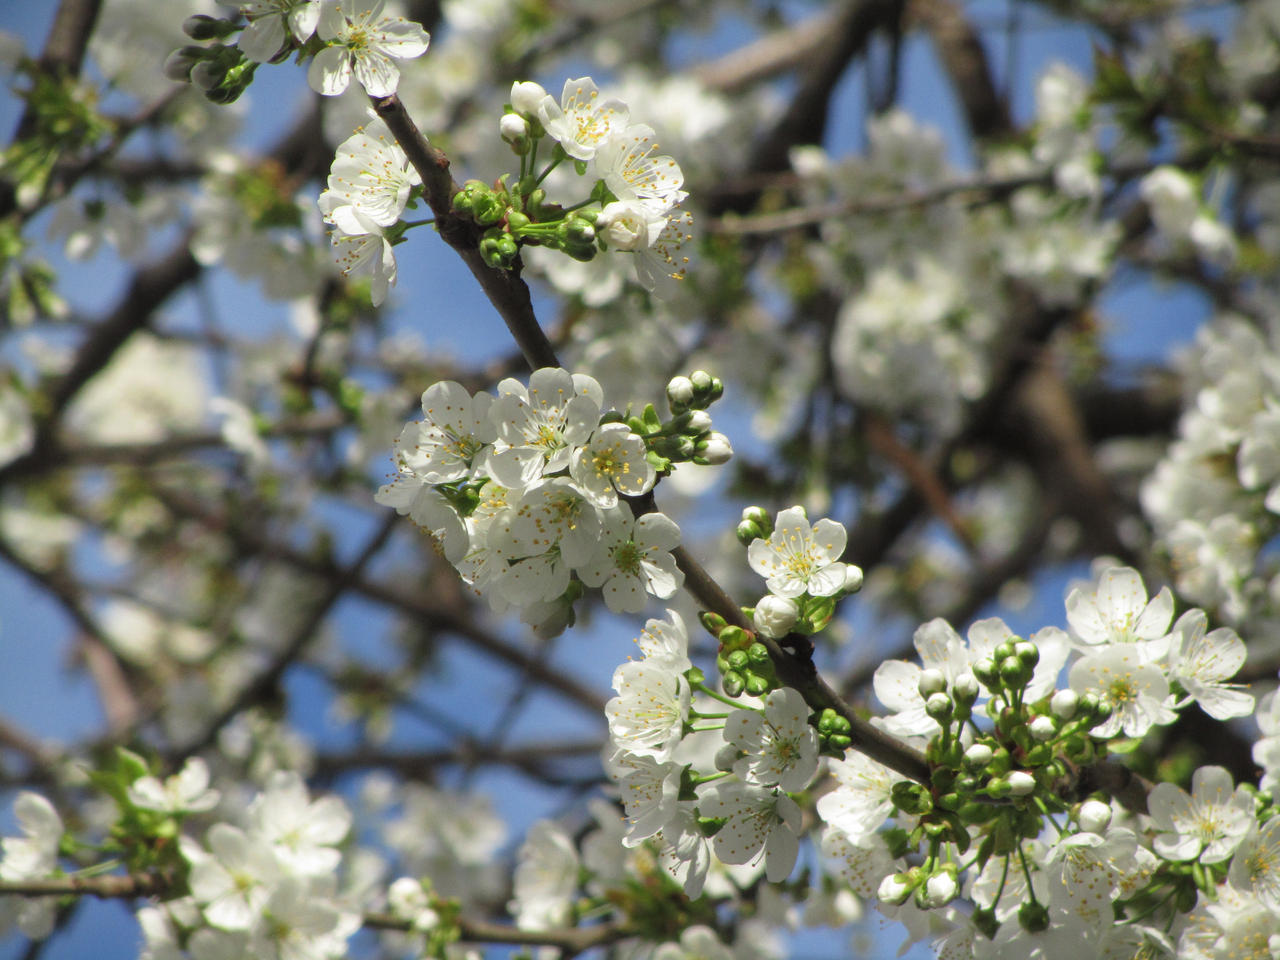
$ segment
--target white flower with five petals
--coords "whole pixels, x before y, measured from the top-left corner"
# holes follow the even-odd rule
[[[847,533],[842,525],[830,519],[822,519],[811,526],[800,507],[793,507],[780,512],[777,516],[774,530],[768,540],[758,538],[748,547],[748,562],[754,571],[765,578],[770,591],[779,597],[793,598],[808,593],[813,596],[832,596],[844,586],[847,564],[838,560],[845,548]]]
[[[338,0],[323,6],[317,30],[319,37],[329,45],[315,56],[308,70],[308,81],[312,89],[328,97],[345,92],[353,72],[370,97],[384,97],[393,94],[398,86],[399,70],[392,59],[412,59],[426,53],[430,38],[420,25],[401,18],[382,14],[386,0]]]

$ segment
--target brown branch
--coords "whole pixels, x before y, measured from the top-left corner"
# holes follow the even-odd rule
[[[420,132],[397,96],[373,99],[374,108],[405,151],[407,157],[422,178],[426,199],[435,217],[436,228],[442,238],[463,260],[501,316],[532,369],[559,366],[554,349],[534,314],[529,288],[520,275],[519,264],[511,270],[492,268],[485,263],[479,251],[479,230],[474,222],[455,213],[452,208],[452,197],[461,189],[450,174],[448,158]]]
[[[938,518],[942,520],[970,554],[976,553],[976,545],[963,519],[958,512],[947,488],[941,481],[935,467],[926,462],[920,455],[905,444],[894,434],[892,426],[884,416],[868,412],[865,417],[865,433],[869,446],[896,467],[907,479]]]
[[[1007,104],[997,91],[980,38],[966,18],[961,7],[950,0],[910,0],[908,16],[921,25],[929,32],[944,67],[950,76],[952,89],[960,101],[972,136],[979,140],[1002,139],[1013,135],[1014,128]]]

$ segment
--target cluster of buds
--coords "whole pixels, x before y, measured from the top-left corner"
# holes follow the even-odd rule
[[[453,211],[466,216],[485,229],[480,241],[480,252],[489,266],[508,270],[515,264],[520,244],[545,246],[563,252],[577,260],[589,261],[599,252],[594,224],[599,212],[594,210],[566,210],[558,204],[548,202],[545,190],[539,186],[535,177],[528,175],[510,185],[507,174],[491,186],[479,180],[468,180],[452,200]]]
[[[664,420],[652,404],[647,404],[640,414],[616,417],[644,439],[649,451],[649,460],[659,474],[667,474],[674,464],[688,462],[700,465],[720,465],[731,459],[733,451],[729,440],[724,434],[712,429],[712,418],[705,408],[723,394],[723,381],[703,371],[697,371],[689,376],[677,376],[668,384],[667,393],[671,417]]]
[[[776,676],[773,663],[766,646],[755,639],[751,633],[728,623],[716,613],[704,612],[700,618],[704,626],[718,641],[716,665],[721,675],[722,687],[726,695],[737,698],[744,693],[756,697],[763,697],[780,685]]]
[[[1097,697],[1062,690],[1033,703],[1026,695],[1041,653],[1034,643],[1014,637],[999,644],[951,682],[938,668],[921,671],[917,687],[927,715],[941,726],[925,752],[933,769],[930,784],[901,781],[893,787],[892,798],[897,809],[917,820],[912,830],[894,838],[902,850],[916,850],[924,843],[929,852],[924,865],[886,879],[881,898],[900,903],[912,895],[920,907],[940,906],[956,894],[955,877],[951,859],[940,856],[944,844],[953,844],[962,855],[977,841],[975,864],[980,868],[992,858],[1019,857],[1022,842],[1040,837],[1047,817],[1071,812],[1054,788],[1067,775],[1067,761],[1092,762],[1105,747],[1094,743],[1088,733],[1112,713],[1111,704]],[[966,746],[961,739],[961,730],[973,724],[974,706],[983,688],[992,695],[983,708],[993,725]],[[1033,897],[1019,909],[1018,920],[1027,930],[1041,930],[1048,921],[1047,909]],[[999,925],[992,911],[978,910],[974,918],[979,928],[993,935]]]
[[[189,82],[202,90],[206,98],[215,103],[224,105],[236,101],[251,83],[258,64],[246,58],[240,46],[221,42],[239,31],[243,26],[232,21],[196,14],[184,21],[183,30],[194,40],[208,42],[204,45],[196,44],[183,46],[170,54],[164,64],[165,76],[176,82]]]

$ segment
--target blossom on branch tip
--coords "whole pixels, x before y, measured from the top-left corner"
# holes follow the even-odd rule
[[[157,777],[141,777],[129,786],[128,797],[136,807],[168,813],[184,813],[203,812],[213,809],[219,801],[220,795],[218,791],[209,789],[209,770],[201,758],[188,758],[181,771],[161,782]]]
[[[494,398],[483,390],[474,396],[455,381],[439,381],[422,393],[421,404],[424,420],[407,424],[397,442],[397,455],[402,471],[409,471],[426,483],[440,484],[475,476],[484,465],[484,453],[496,438],[497,432],[489,417],[489,410]]]
[[[612,686],[619,695],[607,702],[605,709],[612,743],[631,753],[660,760],[666,760],[680,739],[689,708],[691,693],[688,682],[682,674],[676,673],[667,665],[646,660],[621,664],[614,672]]]
[[[654,130],[646,124],[636,124],[601,144],[595,154],[597,169],[609,189],[619,201],[634,203],[649,210],[655,215],[663,215],[689,195],[681,189],[684,181],[683,171],[672,157],[659,154]]]
[[[698,809],[703,816],[726,819],[725,823],[711,841],[717,856],[727,864],[758,863],[761,856],[765,858],[767,880],[772,883],[782,882],[790,873],[798,856],[801,813],[795,801],[785,794],[739,781],[715,781],[699,796]]]
[[[547,367],[533,371],[528,386],[509,378],[498,384],[498,397],[489,411],[498,432],[498,445],[489,462],[489,472],[499,483],[512,488],[523,488],[545,474],[568,467],[574,446],[585,443],[597,426],[603,402],[603,392],[598,382],[587,375],[572,375],[560,368]]]
[[[317,30],[318,36],[329,45],[315,56],[308,70],[308,81],[313,90],[327,96],[339,95],[346,90],[353,72],[370,97],[385,97],[396,92],[400,72],[393,59],[412,59],[426,53],[430,37],[418,24],[382,13],[386,0],[338,0],[322,7]]]

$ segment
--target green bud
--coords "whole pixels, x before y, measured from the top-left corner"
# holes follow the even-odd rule
[[[736,537],[743,546],[749,546],[756,539],[763,539],[762,533],[758,525],[746,520],[742,520],[737,526],[735,530]],[[690,447],[693,448],[693,441],[686,437],[680,438],[690,442]]]
[[[745,681],[741,673],[731,670],[724,673],[722,677],[722,686],[724,691],[727,696],[735,698],[741,695],[745,688]]]
[[[935,720],[944,723],[950,719],[953,711],[953,705],[951,699],[944,693],[934,693],[927,698],[925,705],[926,714]]]
[[[746,651],[741,649],[736,649],[727,654],[726,659],[731,669],[740,671],[748,665],[748,657]]]
[[[193,39],[203,41],[224,39],[242,28],[231,21],[200,14],[189,16],[183,23],[182,30]]]
[[[751,636],[743,629],[735,625],[728,625],[720,630],[718,636],[722,648],[729,649],[742,649],[749,645],[752,640]]]
[[[957,811],[960,818],[965,824],[977,825],[987,822],[999,812],[999,808],[991,804],[986,804],[974,801],[969,801],[961,805]]]
[[[699,615],[699,620],[705,629],[718,639],[720,633],[727,625],[727,621],[721,616],[711,611],[702,611]]]
[[[1012,759],[1008,750],[1003,747],[998,747],[993,753],[992,758],[988,765],[988,770],[994,775],[1002,775],[1008,772],[1012,767]]]
[[[1015,649],[1013,643],[1006,640],[995,647],[991,654],[992,659],[998,663],[1003,660],[1015,655]]]
[[[199,46],[185,46],[170,53],[164,62],[163,71],[167,78],[176,82],[191,82],[191,75],[193,67],[204,59],[206,54],[206,48]]]
[[[753,673],[747,676],[746,689],[748,694],[758,697],[763,696],[768,693],[772,686],[771,679]]]
[[[1022,640],[1014,644],[1015,654],[1024,664],[1029,669],[1033,668],[1038,664],[1040,655],[1038,649],[1035,644],[1028,641]]]
[[[1009,782],[1002,777],[993,777],[988,782],[986,788],[986,793],[994,799],[1004,799],[1011,795],[1011,788]]]
[[[1017,656],[1009,656],[999,661],[999,672],[1002,683],[1009,689],[1022,689],[1030,678],[1031,672]]]
[[[515,209],[508,211],[507,218],[507,226],[509,230],[518,235],[520,230],[529,225],[530,219],[527,215]]]
[[[1000,689],[999,676],[995,660],[988,657],[984,657],[975,662],[972,666],[972,672],[979,681],[990,690],[995,691]]]
[[[962,804],[962,799],[957,793],[948,793],[942,795],[938,801],[938,806],[945,810],[954,811],[958,811]]]
[[[755,642],[748,647],[746,652],[749,660],[754,667],[758,667],[762,665],[771,664],[771,660],[768,649],[763,643]]]

